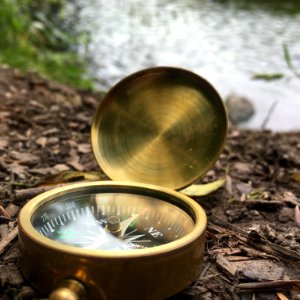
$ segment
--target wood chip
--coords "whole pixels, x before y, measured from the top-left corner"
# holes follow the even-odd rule
[[[25,165],[32,166],[37,164],[40,163],[40,158],[37,156],[33,154],[29,153],[23,153],[15,151],[11,151],[9,155],[19,163],[23,165]]]
[[[79,144],[78,147],[78,152],[80,153],[87,154],[85,153],[90,153],[91,151],[91,144]]]
[[[14,204],[10,203],[6,208],[7,209],[5,209],[7,213],[10,217],[11,218],[15,217],[17,214],[19,210],[19,206],[17,206]]]
[[[276,294],[279,300],[289,300],[283,293],[277,292]]]
[[[222,255],[217,255],[216,263],[220,270],[224,273],[231,278],[235,277],[238,271],[238,268],[230,262]]]
[[[37,144],[43,148],[46,146],[47,142],[47,138],[45,137],[40,137],[36,140],[36,144]]]
[[[15,195],[15,200],[16,202],[20,202],[33,198],[38,195],[42,193],[52,189],[56,187],[60,187],[66,185],[64,184],[58,184],[60,185],[50,186],[39,187],[24,189],[20,190],[16,190]]]
[[[15,227],[14,229],[10,231],[7,235],[1,238],[0,245],[0,255],[4,252],[11,242],[17,237],[18,231],[18,227]]]
[[[8,138],[2,137],[1,136],[0,145],[0,150],[1,150],[5,149],[8,145],[8,140],[9,142]]]
[[[298,227],[300,227],[300,210],[298,205],[296,206],[295,207],[295,221]]]
[[[255,260],[251,259],[253,260],[248,260],[236,262],[235,263],[231,262],[239,269],[239,274],[248,279],[252,281],[264,281],[279,280],[282,278],[284,271],[283,267],[281,266],[276,262],[266,259],[257,259]]]
[[[235,291],[238,293],[247,293],[257,291],[255,292],[262,291],[266,291],[270,290],[272,291],[284,288],[291,289],[289,288],[296,287],[298,290],[300,287],[300,280],[280,280],[276,281],[258,282],[243,283],[235,285]]]
[[[20,286],[24,281],[20,272],[16,265],[12,263],[10,263],[6,265],[0,265],[0,286],[4,286],[8,285],[13,286]]]

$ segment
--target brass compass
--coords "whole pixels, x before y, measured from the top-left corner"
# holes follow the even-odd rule
[[[227,128],[227,118],[223,103],[218,94],[208,82],[194,73],[182,69],[167,67],[158,67],[141,71],[129,76],[114,86],[99,105],[94,118],[91,135],[93,151],[98,164],[113,181],[79,183],[55,189],[35,197],[24,206],[19,216],[19,236],[22,252],[21,268],[23,273],[37,289],[46,294],[50,294],[49,299],[163,299],[176,293],[188,286],[198,275],[202,264],[206,223],[206,215],[200,205],[190,198],[175,190],[185,187],[204,175],[217,159],[225,139]]]

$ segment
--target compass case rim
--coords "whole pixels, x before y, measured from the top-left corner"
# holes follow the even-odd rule
[[[99,257],[99,256],[108,258],[139,257],[150,255],[158,255],[183,247],[205,232],[207,221],[206,215],[202,207],[189,197],[179,192],[162,187],[149,184],[145,184],[130,182],[106,181],[97,181],[93,182],[76,183],[61,187],[56,188],[39,195],[29,201],[22,209],[19,216],[19,225],[22,232],[36,242],[46,247],[51,248],[56,251],[59,251],[91,257]],[[174,199],[180,199],[180,202],[187,204],[186,208],[190,210],[189,214],[195,214],[193,215],[195,226],[193,230],[185,236],[179,239],[160,246],[159,247],[126,251],[106,250],[100,250],[86,249],[60,243],[44,236],[35,229],[31,222],[31,218],[36,210],[44,204],[49,201],[55,200],[56,197],[70,193],[87,190],[94,187],[106,187],[110,188],[115,192],[126,189],[129,194],[135,189],[140,189],[141,192],[151,191],[158,196],[163,194],[167,196],[173,196]]]
[[[127,182],[102,182],[76,183],[46,192],[34,198],[23,207],[19,219],[19,240],[23,254],[21,258],[21,268],[24,275],[37,289],[46,294],[54,290],[65,278],[72,278],[78,280],[85,286],[90,300],[107,299],[121,300],[126,299],[164,299],[182,290],[196,278],[199,274],[203,259],[205,239],[205,232],[207,221],[205,213],[201,206],[188,197],[175,191],[164,188],[146,184]],[[122,252],[81,249],[56,242],[41,235],[31,224],[31,216],[38,207],[61,193],[70,193],[81,188],[87,189],[96,186],[103,186],[115,188],[125,187],[131,189],[135,188],[149,190],[178,198],[189,205],[195,214],[195,227],[193,231],[180,239],[154,248],[126,251]],[[135,289],[127,288],[133,284],[137,284]]]

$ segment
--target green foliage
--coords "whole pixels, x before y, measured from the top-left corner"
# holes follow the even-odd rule
[[[285,77],[285,75],[281,73],[267,74],[268,73],[264,74],[256,74],[252,76],[252,79],[256,80],[260,80],[271,81],[281,79]]]
[[[295,76],[300,78],[300,74],[294,66],[294,64],[293,64],[289,49],[287,45],[285,44],[283,44],[284,58],[287,65],[289,69],[293,72]]]
[[[92,80],[86,79],[88,66],[88,62],[87,58],[81,58],[74,50],[84,36],[72,30],[76,21],[76,16],[71,14],[66,15],[67,0],[45,0],[41,1],[29,0],[0,0],[0,63],[9,65],[24,70],[32,70],[40,73],[48,77],[78,88],[93,88]]]
[[[284,59],[288,67],[295,77],[296,77],[300,78],[300,74],[297,70],[293,63],[288,46],[285,44],[283,44],[283,51]],[[273,74],[266,73],[262,74],[256,74],[252,76],[252,79],[255,79],[269,81],[281,79],[286,77],[286,75],[281,73],[275,73]]]

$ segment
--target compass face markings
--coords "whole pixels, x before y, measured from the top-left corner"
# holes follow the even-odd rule
[[[71,197],[62,197],[47,202],[35,211],[31,219],[33,226],[38,230],[40,234],[64,244],[89,249],[114,250],[125,250],[142,249],[162,245],[173,241],[182,237],[190,232],[194,228],[194,223],[192,219],[187,213],[177,206],[166,201],[143,195],[119,193],[92,193],[90,194],[77,194]],[[107,219],[112,216],[117,216],[120,221],[120,234],[116,236],[107,230]]]

